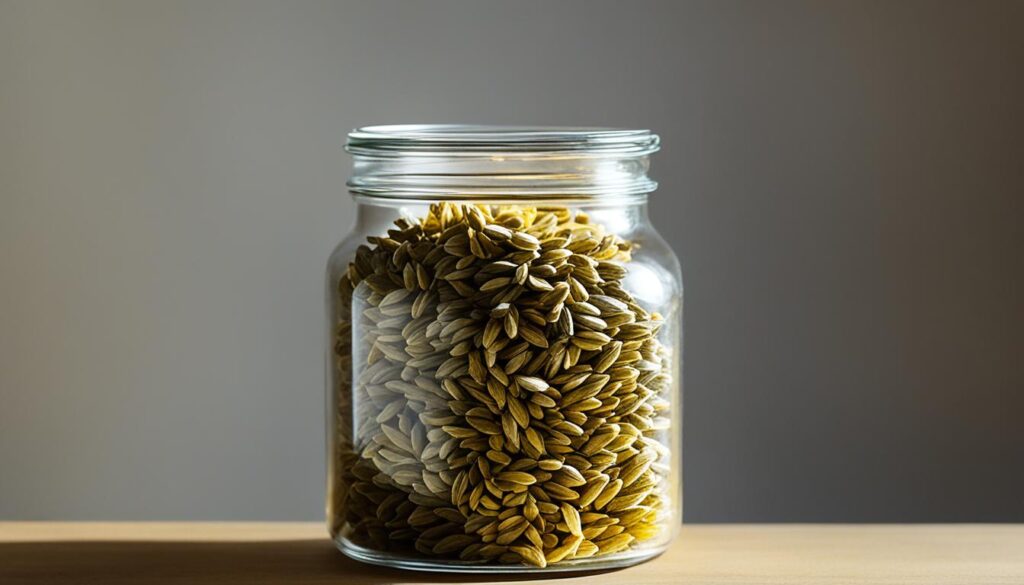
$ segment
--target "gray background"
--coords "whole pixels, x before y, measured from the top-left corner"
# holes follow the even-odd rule
[[[346,130],[360,124],[433,121],[650,127],[664,138],[653,169],[663,188],[652,197],[656,222],[682,258],[687,287],[685,462],[687,521],[1024,521],[1024,232],[1024,3],[927,3],[281,2],[2,2],[0,15],[0,519],[316,519],[322,515],[322,271],[326,256],[348,227],[353,207],[342,186],[351,163],[341,149]]]

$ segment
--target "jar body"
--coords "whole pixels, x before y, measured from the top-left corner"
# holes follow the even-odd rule
[[[649,221],[645,196],[622,202],[498,200],[392,201],[360,199],[355,229],[333,252],[327,269],[327,327],[328,525],[333,539],[345,554],[368,562],[422,570],[473,571],[585,570],[628,565],[661,553],[678,531],[682,519],[681,392],[682,285],[677,259]]]

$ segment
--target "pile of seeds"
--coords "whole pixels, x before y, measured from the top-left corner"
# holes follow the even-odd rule
[[[335,331],[335,415],[330,504],[332,532],[369,548],[480,562],[523,563],[535,566],[623,551],[668,530],[670,355],[657,339],[662,317],[644,310],[622,286],[632,245],[569,209],[437,203],[422,220],[400,219],[385,237],[369,237],[338,284],[338,321]]]

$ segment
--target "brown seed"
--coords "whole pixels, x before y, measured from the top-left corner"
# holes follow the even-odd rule
[[[527,427],[525,430],[525,435],[527,442],[533,449],[536,453],[541,454],[545,453],[544,441],[537,430],[531,427]]]
[[[518,327],[518,334],[522,336],[523,339],[532,345],[542,348],[550,347],[548,341],[542,332],[535,327],[526,323],[521,323]],[[510,338],[514,336],[509,335]]]
[[[510,397],[508,400],[508,404],[509,412],[517,424],[524,429],[529,426],[530,416],[527,409],[519,400],[514,397]]]

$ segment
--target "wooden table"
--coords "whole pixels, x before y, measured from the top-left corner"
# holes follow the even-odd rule
[[[367,566],[347,559],[327,540],[323,526],[317,523],[34,523],[0,522],[0,585],[60,583],[149,584],[177,583],[204,584],[315,584],[356,585],[527,581],[562,585],[727,584],[958,584],[1024,584],[1024,525],[687,525],[669,552],[655,560],[629,569],[577,576],[553,575],[549,578],[486,577],[408,572]]]

